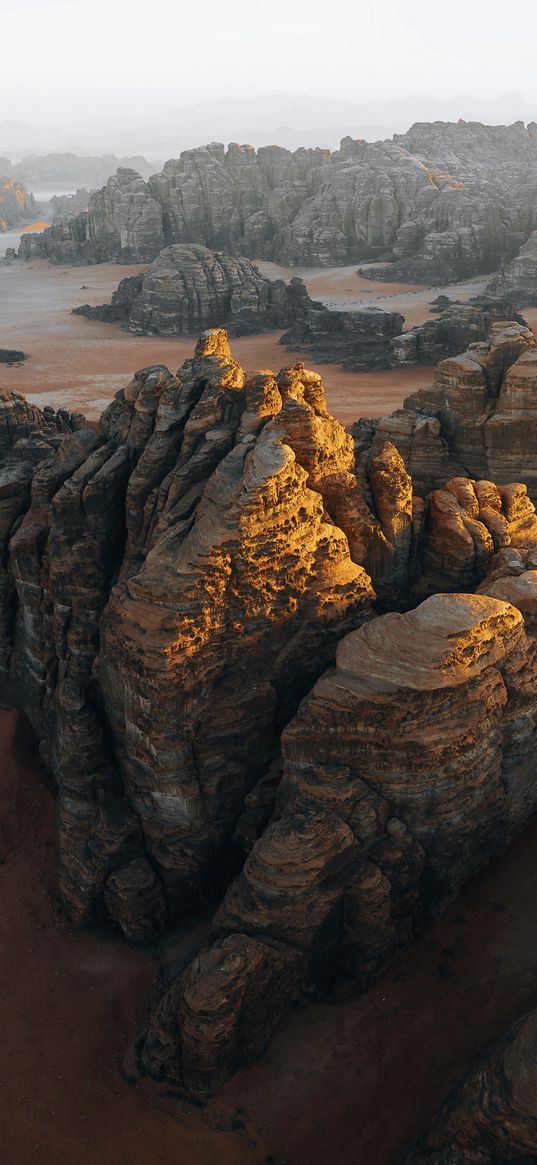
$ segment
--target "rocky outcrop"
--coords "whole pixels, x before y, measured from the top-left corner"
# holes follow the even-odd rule
[[[494,276],[489,286],[491,294],[506,295],[513,304],[520,307],[537,304],[537,231],[533,231],[521,248],[518,254],[510,263],[503,265],[499,273]]]
[[[508,1162],[518,1165],[528,1165],[535,1160],[537,1140],[537,1011],[532,1011],[517,1023],[483,1055],[470,1073],[455,1086],[429,1129],[423,1134],[405,1159],[405,1165],[503,1165]]]
[[[220,142],[183,153],[146,182],[130,168],[121,168],[102,190],[91,195],[87,215],[74,216],[67,227],[56,227],[22,241],[20,255],[43,254],[56,262],[145,261],[154,259],[160,250],[173,243],[196,243],[231,254],[274,259],[295,265],[325,265],[374,259],[388,259],[385,276],[438,284],[494,270],[513,257],[537,225],[537,131],[535,126],[490,127],[475,123],[451,123],[418,124],[392,141],[371,143],[344,138],[338,151],[300,149],[292,153],[276,146],[259,149],[233,144],[226,151]]]
[[[180,1080],[187,1089],[202,1093],[210,1091],[253,1053],[244,1032],[255,1030],[255,1052],[268,1038],[281,1014],[300,995],[324,992],[340,967],[362,989],[375,980],[395,956],[409,946],[417,932],[455,897],[462,884],[519,830],[537,806],[534,760],[537,662],[534,640],[527,637],[522,616],[514,606],[488,596],[436,595],[408,614],[385,614],[344,638],[337,649],[337,665],[318,681],[282,735],[284,767],[274,819],[256,843],[214,917],[208,944],[164,994],[151,1018],[141,1047],[142,1064],[151,1072]]]
[[[280,732],[313,682],[332,658],[340,636],[371,617],[374,591],[358,553],[382,546],[382,562],[396,569],[399,530],[378,463],[379,520],[364,501],[355,478],[353,440],[326,410],[320,377],[295,364],[276,378],[267,371],[246,376],[231,355],[224,332],[207,332],[176,378],[161,366],[143,370],[105,412],[98,431],[74,425],[55,451],[43,443],[43,459],[29,475],[14,518],[10,509],[5,532],[5,563],[10,593],[6,601],[3,679],[21,690],[45,760],[57,776],[61,890],[70,914],[79,923],[111,916],[129,938],[152,938],[170,917],[182,916],[211,899],[237,866],[240,852],[234,838],[246,797],[278,758]],[[16,441],[47,419],[13,398],[7,418],[16,410]],[[344,529],[354,538],[355,562]],[[341,526],[332,515],[339,504]]]
[[[398,342],[405,318],[400,313],[388,312],[375,308],[352,311],[318,311],[316,305],[310,305],[304,313],[281,338],[280,342],[293,350],[305,348],[315,361],[322,363],[341,363],[350,371],[363,371],[390,367],[394,361],[394,347]]]
[[[184,245],[166,247],[143,274],[122,280],[109,305],[98,307],[85,306],[75,309],[75,313],[107,321],[123,320],[133,334],[195,335],[205,328],[224,325],[231,334],[254,334],[261,331],[280,330],[311,312],[324,317],[331,313],[322,305],[312,302],[301,279],[292,279],[288,285],[282,280],[270,280],[248,259],[231,257],[199,245]]]
[[[353,428],[359,454],[370,448],[373,452],[387,439],[398,448],[412,477],[415,492],[424,495],[450,478],[461,475],[477,480],[484,478],[502,485],[515,480],[526,485],[531,498],[537,497],[536,461],[537,447],[535,438],[537,363],[534,333],[518,323],[492,323],[487,342],[471,345],[462,355],[440,362],[435,371],[433,384],[407,397],[403,408],[380,420],[361,421]]]
[[[0,363],[11,365],[22,363],[26,358],[26,354],[19,350],[0,348]]]
[[[488,339],[492,323],[496,321],[513,321],[525,326],[526,321],[517,312],[511,303],[503,299],[493,299],[487,296],[472,298],[468,303],[452,302],[446,297],[438,297],[446,301],[440,305],[438,301],[430,306],[436,311],[436,317],[410,329],[393,339],[391,363],[397,366],[405,366],[417,363],[430,365],[462,352],[471,345]]]
[[[420,572],[413,589],[414,598],[437,592],[474,589],[494,572],[498,574],[501,555],[512,566],[519,563],[537,562],[537,516],[523,484],[497,486],[491,481],[472,481],[467,478],[453,478],[441,489],[433,491],[427,501],[421,533]]]
[[[51,198],[49,203],[51,216],[54,222],[81,212],[86,212],[88,208],[90,193],[88,189],[83,187],[77,189],[75,193],[71,194],[55,195]]]
[[[207,1093],[260,1050],[291,1003],[327,992],[341,971],[357,991],[365,989],[537,810],[535,729],[537,713],[537,517],[524,485],[450,475],[426,498],[417,497],[403,455],[377,423],[363,421],[358,459],[351,436],[327,411],[321,378],[301,365],[246,374],[233,358],[224,330],[206,331],[176,376],[160,365],[141,370],[107,407],[98,427],[88,428],[80,415],[36,409],[15,393],[0,397],[0,678],[3,690],[22,702],[40,739],[42,756],[57,780],[59,877],[63,903],[76,924],[114,923],[131,942],[154,942],[168,925],[217,904],[208,935],[191,963],[171,973],[140,1041],[139,1056],[146,1071],[178,1079],[190,1092]],[[444,449],[446,467],[475,430],[456,428],[457,402],[470,400],[469,417],[529,399],[534,340],[523,325],[495,323],[490,343],[473,346],[458,383],[461,361],[446,361],[425,401],[437,401],[439,415],[425,415],[431,456]],[[439,431],[450,423],[451,443]]]
[[[0,231],[6,231],[22,224],[30,223],[37,218],[37,207],[33,197],[20,182],[8,177],[4,177],[0,176]]]

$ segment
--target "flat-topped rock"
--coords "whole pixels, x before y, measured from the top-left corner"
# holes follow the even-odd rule
[[[389,613],[349,636],[339,645],[337,656],[337,679],[332,681],[340,685],[349,680],[353,696],[369,699],[377,692],[394,693],[400,689],[426,691],[454,687],[468,682],[484,668],[492,665],[514,646],[523,624],[522,617],[509,605],[477,595],[438,595],[431,596],[415,610],[405,614]]]

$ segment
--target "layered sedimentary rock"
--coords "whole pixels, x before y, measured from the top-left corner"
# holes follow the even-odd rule
[[[400,313],[383,311],[377,308],[369,308],[353,311],[317,310],[317,305],[310,305],[307,309],[281,338],[280,342],[293,350],[305,348],[317,362],[340,363],[350,371],[360,371],[390,367],[394,362],[394,351],[402,330],[404,318]]]
[[[84,306],[75,310],[77,314],[107,321],[123,320],[133,334],[194,335],[206,328],[224,325],[232,334],[246,334],[269,330],[279,330],[304,317],[307,311],[324,316],[329,314],[326,308],[311,301],[301,280],[293,278],[288,285],[282,280],[270,280],[248,259],[231,257],[199,245],[183,244],[165,248],[143,274],[122,280],[109,305],[98,307]]]
[[[403,366],[419,363],[430,365],[463,351],[472,344],[487,341],[493,321],[512,321],[525,325],[525,320],[517,312],[511,303],[505,299],[493,299],[487,296],[472,298],[468,303],[452,302],[446,297],[442,297],[446,302],[440,306],[439,302],[430,306],[438,312],[436,317],[412,328],[393,340],[391,364]]]
[[[370,616],[374,590],[362,563],[365,556],[396,574],[399,528],[409,521],[393,512],[378,462],[380,519],[368,507],[355,480],[353,440],[326,410],[320,377],[297,364],[275,377],[267,371],[246,376],[233,359],[223,331],[208,332],[175,378],[163,367],[144,369],[104,412],[99,432],[75,425],[55,453],[43,442],[43,461],[30,474],[15,516],[7,515],[3,541],[9,586],[5,612],[4,679],[19,686],[45,758],[57,776],[61,889],[70,913],[79,923],[110,915],[131,939],[154,937],[169,917],[187,913],[216,894],[240,853],[233,838],[245,797],[278,756],[280,731],[307,690],[333,656],[338,638]],[[21,457],[20,437],[46,421],[13,398],[7,420],[16,411],[16,452]],[[355,562],[344,528],[354,540]]]
[[[338,646],[336,667],[320,679],[282,735],[284,770],[274,819],[256,844],[213,919],[210,942],[164,994],[149,1023],[141,1049],[142,1062],[150,1071],[177,1078],[191,1091],[208,1092],[253,1053],[245,1033],[256,1031],[255,1052],[268,1037],[283,1010],[302,994],[324,992],[340,968],[362,989],[372,982],[423,926],[455,897],[462,884],[513,836],[537,807],[534,752],[537,703],[537,654],[534,640],[527,637],[522,616],[513,605],[486,596],[454,595],[434,596],[406,615],[386,614],[347,636]],[[257,955],[247,957],[248,944],[253,944]]]
[[[498,572],[502,553],[509,564],[535,564],[537,552],[537,515],[524,485],[517,483],[499,487],[487,480],[472,481],[467,478],[453,478],[441,489],[433,491],[427,500],[420,540],[419,573],[414,586],[414,596],[446,591],[473,590],[494,572]]]
[[[111,921],[133,942],[154,941],[168,924],[219,901],[207,941],[162,993],[139,1045],[141,1063],[154,1074],[177,1078],[192,1092],[207,1093],[260,1050],[292,1001],[324,993],[342,972],[359,991],[373,982],[493,853],[499,852],[537,809],[535,730],[537,716],[537,516],[524,485],[450,475],[426,498],[417,497],[402,453],[375,422],[363,422],[358,460],[352,437],[327,411],[321,378],[301,365],[246,374],[232,356],[224,330],[205,331],[192,357],[173,375],[163,365],[142,369],[116,397],[93,429],[78,415],[35,409],[15,393],[0,398],[0,679],[23,702],[57,783],[60,892],[70,916],[77,924]],[[491,343],[473,346],[464,389],[445,363],[430,399],[443,402],[439,415],[423,415],[433,456],[443,447],[447,466],[454,459],[440,425],[453,424],[454,402],[469,397],[474,407],[529,400],[534,339],[523,325],[495,323]]]
[[[517,1165],[528,1165],[535,1160],[537,1150],[537,1012],[533,1011],[518,1022],[483,1055],[470,1073],[455,1086],[429,1129],[421,1136],[405,1159],[405,1165],[503,1165],[507,1162]]]
[[[338,151],[300,149],[292,153],[276,146],[255,150],[250,146],[213,144],[183,153],[146,182],[130,168],[121,168],[104,189],[91,195],[87,215],[74,216],[67,227],[55,225],[42,235],[23,240],[20,253],[25,257],[38,252],[56,261],[151,260],[168,244],[194,242],[233,254],[276,259],[290,264],[327,265],[382,257],[391,261],[384,274],[424,282],[447,281],[496,269],[513,257],[537,225],[537,130],[535,126],[494,127],[462,122],[418,124],[392,141],[372,143],[344,138]]]
[[[515,306],[535,305],[537,301],[537,231],[533,231],[521,248],[518,254],[510,263],[503,265],[499,273],[494,276],[489,286],[492,294],[506,295]]]
[[[54,195],[50,200],[50,213],[53,221],[57,221],[81,212],[86,212],[89,204],[90,191],[84,187],[77,189],[74,194]]]
[[[440,362],[435,371],[433,384],[407,397],[402,408],[379,420],[361,420],[354,429],[358,453],[370,448],[374,451],[387,439],[399,449],[412,476],[415,493],[425,494],[451,477],[461,475],[476,479],[484,478],[502,485],[514,481],[526,484],[531,497],[537,496],[537,442],[535,424],[537,417],[537,359],[533,332],[516,322],[492,322],[487,342],[473,344],[461,355]]]
[[[37,216],[37,208],[33,196],[26,189],[23,184],[9,177],[0,176],[0,231],[6,231],[21,224],[32,222]]]

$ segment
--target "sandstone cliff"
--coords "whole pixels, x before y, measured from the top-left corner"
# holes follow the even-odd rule
[[[275,1024],[294,1000],[324,993],[342,972],[358,991],[367,987],[490,856],[503,848],[537,808],[534,755],[537,714],[537,515],[524,485],[448,474],[426,498],[417,497],[404,458],[380,425],[363,422],[357,461],[353,439],[327,411],[321,378],[301,365],[246,374],[232,356],[224,330],[204,332],[192,357],[174,375],[162,366],[142,369],[106,409],[96,430],[75,414],[36,409],[14,393],[0,397],[0,680],[26,707],[58,786],[59,879],[63,902],[76,924],[112,922],[133,942],[155,941],[169,923],[220,902],[205,946],[172,977],[153,1009],[138,1052],[147,1071],[179,1079],[191,1092],[208,1092],[266,1045]],[[529,399],[534,340],[521,324],[494,324],[491,344],[477,345],[465,393],[443,368],[443,407],[468,396],[473,406]],[[446,471],[453,460],[437,416],[426,416],[432,460],[442,449]]]
[[[493,271],[512,258],[537,225],[537,130],[535,126],[490,127],[475,123],[419,125],[390,141],[371,143],[344,138],[338,151],[299,149],[293,153],[280,147],[223,146],[220,142],[183,153],[146,182],[132,168],[119,169],[103,189],[90,196],[89,212],[22,242],[21,256],[42,253],[59,262],[93,262],[118,258],[124,261],[148,261],[168,244],[193,242],[230,253],[269,258],[297,265],[325,265],[379,258],[391,261],[385,275],[427,282],[451,281],[478,272]]]
[[[451,477],[461,475],[476,479],[485,478],[502,485],[515,480],[527,485],[531,497],[537,496],[535,420],[537,395],[537,359],[533,332],[519,323],[492,322],[487,342],[473,344],[461,355],[441,361],[435,370],[434,383],[406,398],[403,408],[378,421],[360,421],[353,427],[358,450],[375,449],[387,439],[400,450],[412,478],[415,493],[425,494]]]
[[[111,915],[130,938],[150,937],[160,930],[166,917],[187,913],[216,894],[238,858],[233,836],[247,794],[278,756],[280,730],[331,658],[340,635],[370,617],[374,590],[361,562],[353,563],[346,535],[329,515],[338,502],[359,546],[381,544],[386,565],[397,552],[357,491],[352,440],[327,412],[320,378],[299,365],[282,371],[277,380],[268,371],[247,378],[230,354],[224,332],[207,333],[176,378],[161,367],[143,370],[103,414],[100,432],[80,428],[51,455],[50,446],[41,441],[37,469],[18,439],[15,448],[32,496],[17,493],[16,524],[9,508],[2,536],[7,573],[3,678],[23,688],[26,707],[59,784],[60,872],[63,897],[78,922]],[[47,418],[35,412],[39,434]]]
[[[535,641],[527,637],[521,613],[510,604],[484,596],[436,595],[408,614],[386,614],[345,637],[338,647],[336,667],[320,679],[282,735],[284,768],[274,819],[255,846],[212,921],[211,942],[164,994],[149,1023],[141,1051],[143,1065],[153,1072],[180,1079],[189,1090],[202,1093],[213,1089],[264,1044],[285,1007],[304,994],[324,992],[340,968],[363,990],[457,893],[461,885],[514,835],[537,807],[534,754],[537,701],[537,658]]]

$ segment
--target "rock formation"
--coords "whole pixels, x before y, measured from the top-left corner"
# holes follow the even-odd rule
[[[512,321],[525,325],[525,321],[509,301],[483,296],[470,299],[469,303],[452,302],[446,297],[438,297],[443,303],[433,302],[430,309],[437,313],[436,317],[410,329],[393,339],[391,363],[401,367],[418,363],[430,365],[462,352],[473,343],[482,342],[488,339],[493,321]]]
[[[325,265],[382,258],[390,261],[385,276],[430,282],[445,282],[496,269],[513,257],[537,225],[537,128],[517,123],[507,128],[460,122],[456,123],[418,124],[392,141],[370,143],[344,138],[338,151],[299,149],[293,153],[277,146],[258,149],[232,144],[226,151],[221,143],[186,151],[146,181],[131,168],[121,168],[102,190],[91,195],[87,215],[75,216],[67,226],[53,226],[42,235],[23,239],[20,255],[43,254],[55,262],[149,261],[171,243],[197,243],[229,253],[277,260],[294,265]]]
[[[434,595],[411,613],[388,613],[347,636],[338,645],[336,666],[319,680],[283,733],[283,778],[278,791],[275,817],[253,848],[213,919],[208,945],[165,992],[151,1018],[140,1051],[146,1069],[179,1080],[194,1093],[211,1091],[266,1041],[284,1009],[301,995],[324,992],[340,968],[362,989],[368,986],[428,921],[440,912],[469,878],[522,827],[537,807],[534,752],[537,703],[537,658],[535,641],[527,637],[522,616],[514,606],[486,596]]]
[[[514,1165],[531,1165],[537,1155],[537,1011],[533,1011],[517,1023],[481,1057],[472,1071],[456,1085],[429,1129],[421,1136],[405,1159],[405,1165],[504,1165],[508,1162]]]
[[[30,223],[37,218],[37,208],[33,197],[20,182],[8,177],[2,177],[0,171],[0,232],[6,231],[22,224]]]
[[[499,273],[494,276],[489,286],[491,294],[506,295],[513,304],[520,306],[537,304],[537,231],[533,231],[521,248],[518,254],[510,263],[503,265]]]
[[[326,411],[320,377],[298,365],[279,374],[256,373],[247,379],[232,357],[223,332],[207,333],[176,379],[165,368],[144,369],[103,414],[100,432],[79,427],[54,455],[41,439],[44,461],[31,473],[31,502],[21,500],[13,527],[10,510],[2,538],[9,581],[3,678],[24,688],[26,708],[59,784],[61,890],[73,918],[83,922],[110,914],[129,937],[151,937],[167,918],[184,914],[214,896],[238,860],[233,835],[247,794],[278,756],[280,730],[330,659],[340,636],[370,617],[374,590],[362,564],[353,562],[345,533],[329,515],[338,506],[357,547],[379,543],[386,565],[396,558],[387,510],[383,528],[362,499],[354,476],[353,441]],[[36,413],[40,436],[46,418]],[[26,456],[18,441],[16,450],[23,464]]]
[[[476,479],[484,478],[502,485],[514,481],[526,484],[531,497],[537,497],[537,441],[534,434],[537,415],[537,357],[533,332],[522,325],[497,321],[491,325],[488,341],[471,345],[462,355],[440,362],[435,371],[433,384],[407,397],[402,408],[379,420],[361,420],[353,427],[358,453],[376,449],[388,439],[398,448],[412,477],[415,494],[426,494],[452,477],[460,475]]]
[[[233,334],[248,334],[268,330],[280,330],[304,316],[309,311],[324,316],[329,314],[327,308],[310,300],[302,280],[293,278],[288,285],[282,280],[270,280],[248,259],[231,257],[196,244],[166,247],[143,274],[121,280],[109,306],[76,308],[74,313],[108,321],[123,320],[133,334],[195,335],[205,328],[223,325]]]
[[[51,198],[49,204],[51,217],[54,222],[88,210],[90,191],[84,187],[77,189],[75,193],[71,194],[55,195]]]
[[[390,367],[394,362],[394,351],[402,330],[404,318],[400,313],[384,311],[374,307],[353,311],[343,311],[327,310],[319,312],[314,305],[308,308],[282,337],[280,342],[293,350],[305,348],[316,362],[341,363],[349,370],[358,371]]]
[[[448,475],[426,498],[416,496],[407,466],[385,423],[363,422],[358,460],[351,435],[327,412],[321,378],[301,365],[245,374],[232,356],[224,330],[206,331],[176,376],[162,366],[142,369],[106,409],[96,429],[76,414],[36,409],[15,393],[0,396],[0,680],[4,690],[21,700],[40,740],[42,756],[57,780],[59,885],[66,909],[77,924],[112,922],[134,943],[156,940],[168,924],[219,902],[206,943],[167,983],[140,1040],[139,1054],[146,1071],[180,1080],[187,1090],[206,1094],[262,1048],[291,1002],[327,991],[341,972],[357,990],[365,989],[537,810],[535,727],[537,717],[537,516],[524,484]],[[529,399],[534,340],[523,325],[494,323],[490,343],[474,345],[468,358],[447,362],[426,400],[437,401],[439,415],[426,414],[432,460],[443,449],[448,468],[455,448],[474,448],[479,426],[457,429],[455,404],[470,397],[469,417]],[[504,465],[514,462],[514,452],[503,442]],[[450,449],[440,422],[454,432]]]
[[[26,354],[19,350],[0,348],[0,363],[11,365],[22,363],[26,358]]]

